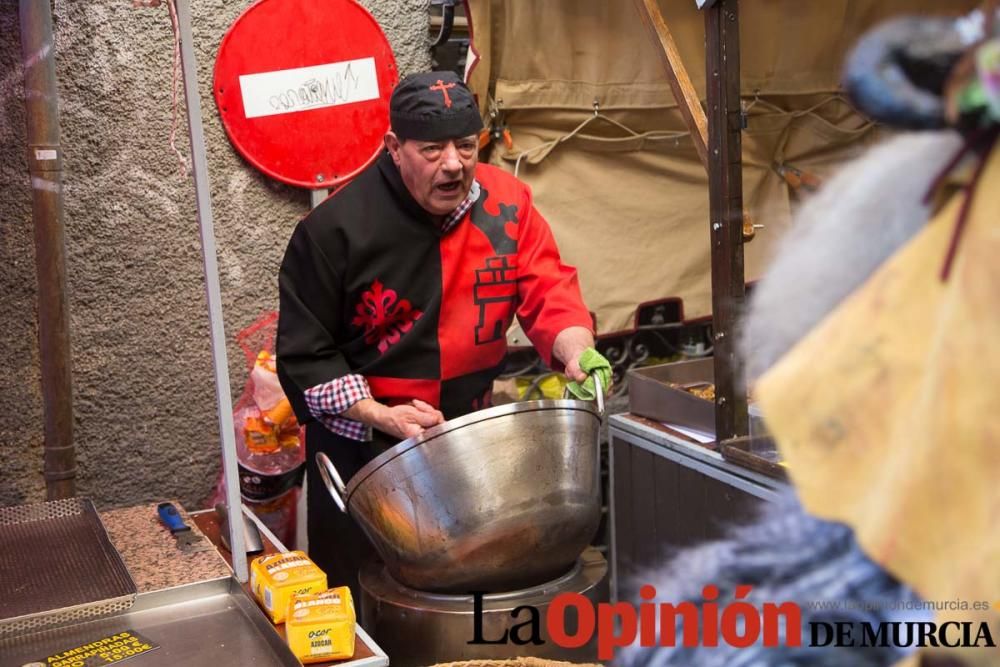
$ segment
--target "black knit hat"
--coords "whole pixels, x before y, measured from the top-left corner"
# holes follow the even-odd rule
[[[406,77],[395,88],[390,99],[390,121],[392,129],[401,139],[414,139],[424,141],[435,141],[458,138],[477,134],[483,127],[478,107],[470,90],[455,73],[448,71],[418,73]]]

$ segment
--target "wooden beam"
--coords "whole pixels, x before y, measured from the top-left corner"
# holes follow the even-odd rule
[[[659,47],[658,52],[662,60],[668,76],[668,81],[685,123],[690,131],[696,150],[704,166],[708,169],[708,121],[697,93],[688,74],[671,33],[663,17],[656,0],[634,0],[639,15],[654,41]]]
[[[738,318],[742,310],[745,297],[743,238],[743,216],[740,85],[740,66],[738,0],[719,0],[706,11],[706,89],[707,95],[710,220],[714,346],[714,365],[716,389],[716,436],[719,442],[748,434],[747,399],[743,381],[737,374],[740,368],[736,356],[736,341],[738,337]]]
[[[692,137],[696,151],[704,167],[708,169],[709,163],[707,150],[708,140],[708,120],[670,31],[663,17],[656,0],[633,0],[639,15],[654,41],[659,47],[658,51],[665,68],[669,85],[678,104],[683,119]],[[750,241],[755,235],[755,225],[749,213],[743,211],[742,232],[745,241]]]

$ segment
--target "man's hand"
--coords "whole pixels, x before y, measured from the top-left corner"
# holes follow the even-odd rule
[[[377,429],[402,440],[421,434],[424,430],[444,421],[443,413],[424,402],[416,399],[409,403],[390,407],[371,399],[363,399],[353,405],[343,413],[344,417],[365,423]]]
[[[386,405],[378,422],[372,425],[386,433],[402,440],[419,435],[426,429],[443,422],[443,415],[431,406],[421,401],[414,400],[409,404],[404,404],[390,407]]]
[[[579,363],[580,356],[586,349],[595,345],[594,336],[589,330],[583,327],[575,326],[563,330],[556,336],[553,346],[553,356],[563,363],[565,367],[565,374],[572,380],[583,383],[587,378],[587,374],[581,370]]]

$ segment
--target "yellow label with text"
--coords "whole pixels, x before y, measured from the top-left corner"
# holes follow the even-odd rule
[[[291,595],[317,593],[327,590],[327,575],[301,551],[292,551],[286,553],[261,556],[254,559],[251,564],[251,589],[255,597],[271,618],[274,623],[280,623],[284,621]]]
[[[285,627],[288,644],[295,656],[303,663],[318,662],[348,658],[354,655],[356,615],[349,587],[340,587],[316,594],[293,595],[289,602]]]
[[[122,632],[95,640],[75,647],[64,650],[31,664],[43,665],[47,667],[95,667],[99,665],[113,664],[160,647],[132,630],[127,630]]]

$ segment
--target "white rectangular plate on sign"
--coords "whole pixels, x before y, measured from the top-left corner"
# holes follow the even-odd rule
[[[251,118],[290,113],[366,101],[380,98],[374,57],[355,60],[240,76],[239,80],[246,118]]]

